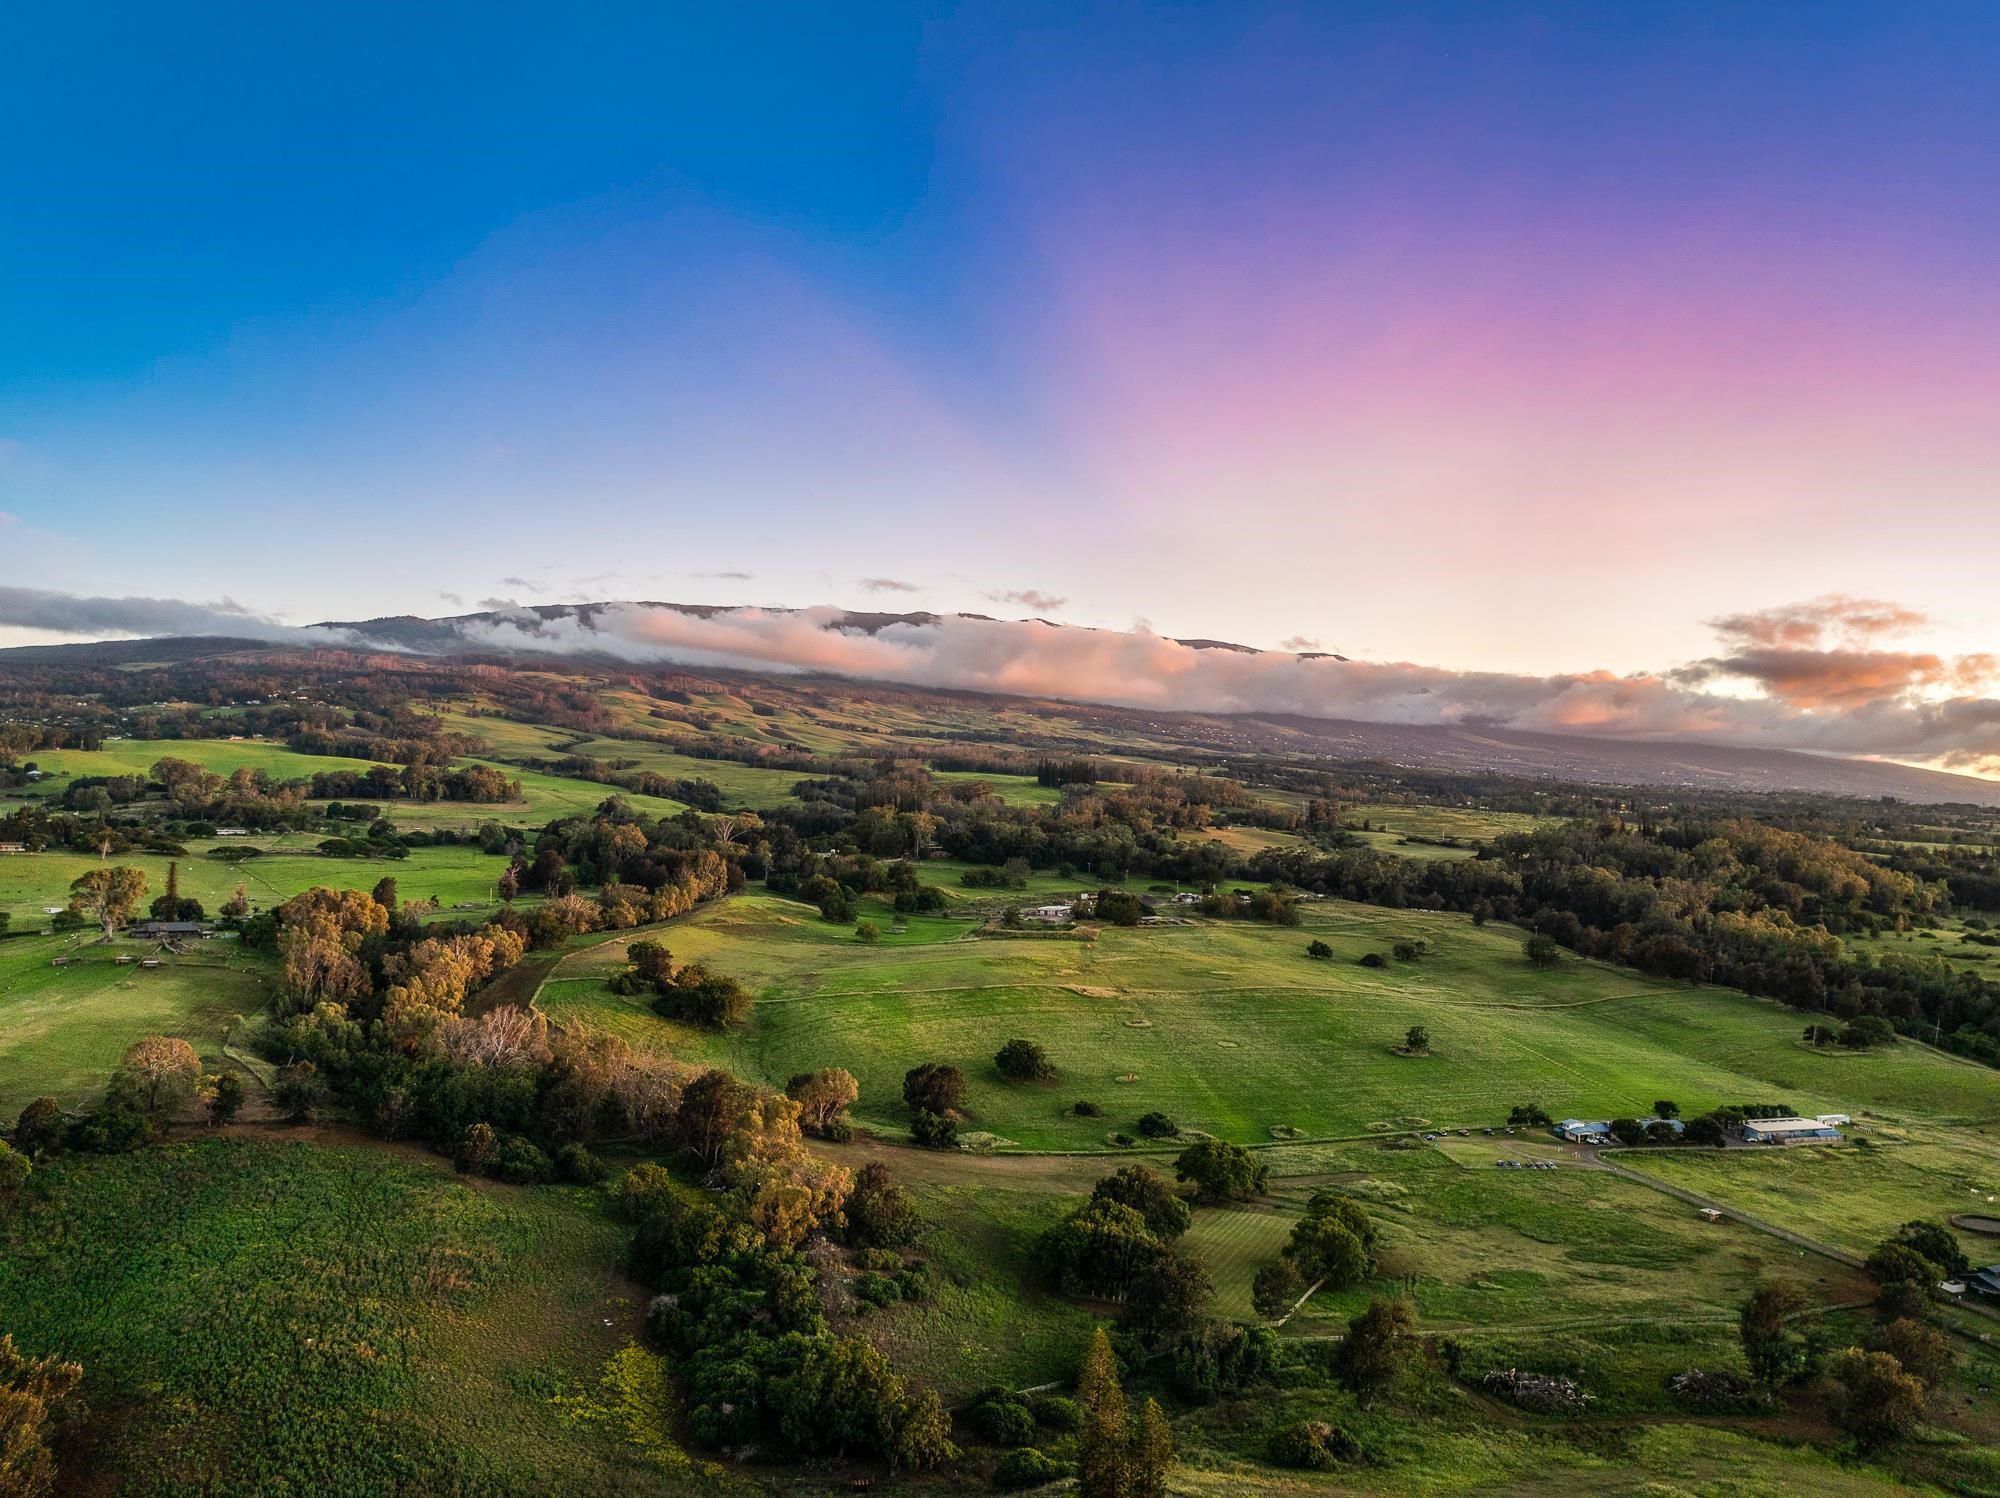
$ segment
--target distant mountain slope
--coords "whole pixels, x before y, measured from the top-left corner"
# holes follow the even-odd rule
[[[1706,743],[1640,741],[1458,726],[1415,726],[1278,714],[1181,713],[911,685],[881,686],[808,674],[730,670],[718,675],[762,682],[777,693],[837,679],[853,692],[911,705],[980,702],[1040,721],[1086,724],[1104,740],[1156,746],[1179,745],[1223,754],[1276,753],[1465,773],[1501,774],[1603,786],[1804,792],[1862,798],[2000,806],[2000,782],[1884,762]],[[530,659],[539,670],[559,669],[560,657],[545,650],[506,652],[478,627],[523,620],[575,620],[589,626],[607,603],[477,613],[436,619],[408,616],[325,623],[316,629],[341,632],[353,645],[439,661]],[[165,665],[252,652],[265,656],[307,647],[320,655],[341,648],[301,639],[300,646],[218,636],[0,648],[0,667]],[[851,612],[838,616],[839,627],[874,632],[897,624],[926,625],[938,620],[934,613]],[[702,618],[731,610],[729,605],[653,604]],[[1178,642],[1192,648],[1256,652],[1250,647],[1197,638]],[[1022,741],[1076,747],[1074,738],[1054,730],[1047,735],[1025,734]],[[648,669],[620,659],[620,672]],[[591,670],[591,657],[578,657],[577,669]],[[1040,621],[1053,631],[1077,627]]]

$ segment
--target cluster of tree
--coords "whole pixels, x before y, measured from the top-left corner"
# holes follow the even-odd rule
[[[1816,1317],[1808,1293],[1789,1280],[1760,1283],[1740,1312],[1739,1329],[1746,1362],[1766,1389],[1821,1382],[1833,1414],[1863,1452],[1872,1452],[1911,1435],[1926,1416],[1931,1394],[1950,1372],[1951,1354],[1947,1336],[1932,1323],[1932,1291],[1941,1273],[1965,1259],[1950,1231],[1937,1223],[1911,1222],[1871,1253],[1866,1267],[1878,1285],[1875,1329],[1861,1344],[1839,1348],[1826,1324]]]
[[[658,1166],[639,1166],[621,1184],[616,1197],[622,1213],[634,1224],[633,1272],[659,1292],[647,1317],[648,1335],[672,1356],[684,1382],[689,1430],[704,1445],[734,1450],[772,1442],[801,1455],[869,1452],[904,1470],[933,1467],[956,1459],[948,1417],[934,1392],[913,1393],[882,1352],[861,1338],[831,1335],[815,1287],[816,1272],[801,1251],[806,1233],[776,1233],[753,1212],[738,1210],[739,1194],[719,1200],[685,1188]],[[838,1234],[847,1228],[838,1206],[850,1199],[844,1180],[832,1211],[814,1219],[811,1231]],[[728,1084],[717,1084],[690,1105],[705,1113]],[[876,1192],[897,1189],[878,1179]]]
[[[1279,1258],[1259,1268],[1252,1281],[1252,1304],[1260,1314],[1273,1319],[1286,1313],[1310,1285],[1344,1288],[1357,1282],[1371,1270],[1378,1231],[1366,1210],[1356,1200],[1324,1190],[1315,1192]]]
[[[609,982],[613,992],[625,996],[650,997],[652,1010],[666,1018],[714,1029],[738,1028],[749,1016],[754,996],[738,981],[725,975],[711,973],[698,963],[675,965],[670,951],[657,940],[644,939],[630,943],[627,949],[628,966]]]
[[[341,799],[363,797],[380,800],[401,799],[419,802],[447,801],[481,803],[519,802],[522,798],[522,782],[491,766],[478,764],[462,767],[436,764],[421,756],[397,768],[379,765],[360,772],[346,770],[317,772],[310,779],[309,795],[314,799]]]

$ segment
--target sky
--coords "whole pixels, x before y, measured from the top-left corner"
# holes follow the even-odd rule
[[[19,6],[0,11],[0,578],[1,643],[107,633],[85,600],[164,600],[286,623],[600,598],[978,612],[1241,642],[1478,675],[1641,677],[1819,716],[1992,700],[2000,539],[2000,8],[1987,3],[1396,4],[826,6]],[[1809,652],[1869,659],[1717,669],[1764,646],[1728,625],[1794,609],[1821,623]]]

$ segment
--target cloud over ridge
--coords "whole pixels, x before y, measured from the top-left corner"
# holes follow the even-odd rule
[[[1282,714],[1408,725],[1440,725],[1710,743],[1904,759],[1991,771],[2000,770],[2000,698],[1971,695],[1995,674],[1990,656],[1945,661],[1923,653],[1853,649],[1844,635],[1774,624],[1769,642],[1674,671],[1623,675],[1598,670],[1539,676],[1235,649],[1199,648],[1143,630],[1102,630],[961,615],[927,615],[861,628],[839,608],[685,610],[622,602],[580,614],[464,622],[459,628],[473,645],[758,670],[821,672],[909,685],[1056,698],[1163,711]],[[1752,696],[1711,690],[1710,683],[1725,676],[1753,686]],[[1907,610],[1905,629],[1923,621]]]

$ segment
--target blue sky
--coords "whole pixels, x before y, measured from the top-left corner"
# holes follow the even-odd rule
[[[1893,598],[1927,613],[1943,646],[1970,651],[1995,637],[1990,591],[2000,330],[1995,254],[2000,9],[1978,4],[1661,5],[1385,4],[1316,6],[16,7],[0,28],[0,546],[15,577],[69,592],[229,599],[294,620],[604,596],[1028,612],[1485,669],[1660,668],[1708,649],[1705,618],[1830,593]]]

